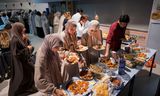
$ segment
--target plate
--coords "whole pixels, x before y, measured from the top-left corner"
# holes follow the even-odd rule
[[[82,52],[88,50],[88,47],[87,46],[79,45],[76,49],[76,51],[78,51]]]
[[[105,46],[100,44],[98,45],[93,46],[93,49],[98,50],[105,50]]]

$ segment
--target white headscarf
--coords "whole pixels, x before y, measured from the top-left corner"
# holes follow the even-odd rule
[[[99,22],[97,20],[93,20],[89,22],[89,24],[88,28],[92,27],[93,26],[99,26]]]

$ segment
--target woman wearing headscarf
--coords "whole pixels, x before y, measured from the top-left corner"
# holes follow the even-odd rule
[[[17,22],[13,24],[12,27],[11,31],[13,35],[11,41],[12,60],[12,71],[13,73],[11,77],[9,91],[8,96],[27,96],[27,95],[32,93],[36,91],[34,85],[34,70],[33,65],[28,62],[28,61],[30,57],[30,52],[32,48],[33,47],[29,45],[27,46],[25,45],[23,39],[23,34],[25,30],[24,24]]]
[[[57,52],[60,46],[62,46],[63,43],[62,42],[59,35],[57,34],[51,34],[46,36],[40,48],[38,49],[37,54],[36,62],[35,67],[35,82],[36,86],[40,92],[44,93],[48,96],[48,94],[55,96],[64,96],[63,92],[60,88],[59,90],[59,85],[63,83],[63,78],[61,74],[61,64],[62,64],[60,60],[59,56]]]
[[[86,57],[87,63],[88,64],[94,63],[98,62],[98,52],[92,48],[94,46],[100,44],[102,44],[102,39],[101,30],[99,28],[99,22],[96,20],[92,20],[89,24],[89,26],[86,32],[86,33],[83,34],[81,40],[81,44],[85,46],[88,46],[89,48],[84,57]]]
[[[76,36],[76,29],[77,25],[76,27],[76,22],[70,19],[69,21],[68,19],[68,23],[67,21],[64,32],[61,34],[65,34],[63,35],[64,39],[63,37],[64,41],[64,44],[63,45],[64,49],[71,51],[73,51],[74,52],[77,46],[77,40],[78,40]]]

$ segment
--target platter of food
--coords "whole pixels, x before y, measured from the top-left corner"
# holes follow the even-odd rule
[[[105,63],[110,70],[116,70],[118,68],[118,64],[113,64],[110,59],[109,61]]]
[[[133,60],[135,56],[135,54],[124,54],[124,58],[127,60]]]
[[[75,53],[71,52],[69,53],[65,56],[64,60],[71,64],[77,64],[79,60],[79,56]]]
[[[118,64],[116,62],[114,63],[113,64],[112,59],[104,58],[100,58],[99,62],[100,60],[100,63],[105,64],[108,69],[112,70],[116,70],[118,68]]]
[[[93,80],[93,73],[91,71],[87,70],[84,70],[80,71],[79,75],[80,79],[81,79],[86,81]]]
[[[144,53],[138,53],[135,59],[139,61],[143,62],[147,59],[147,55]]]
[[[141,48],[139,47],[136,47],[132,48],[132,51],[136,53],[140,53],[141,52]]]
[[[99,44],[94,46],[93,45],[93,49],[98,50],[105,50],[105,46],[101,44]]]
[[[89,70],[94,73],[99,74],[103,73],[103,68],[95,64],[91,64],[89,67]]]
[[[93,92],[93,96],[110,96],[109,93],[109,88],[107,83],[105,82],[100,82],[98,83],[94,86],[92,90],[93,90],[94,94]]]
[[[82,52],[88,50],[88,47],[87,46],[79,45],[78,47],[77,45],[76,51],[78,51]]]
[[[67,87],[67,90],[71,96],[82,96],[86,95],[89,91],[89,82],[88,81],[78,80],[73,80],[72,83],[71,81]]]

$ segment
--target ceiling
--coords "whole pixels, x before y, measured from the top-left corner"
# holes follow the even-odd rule
[[[57,2],[57,1],[73,1],[73,0],[0,0],[0,3],[10,3],[10,2],[35,2],[35,3]],[[75,0],[74,1],[75,1]]]

